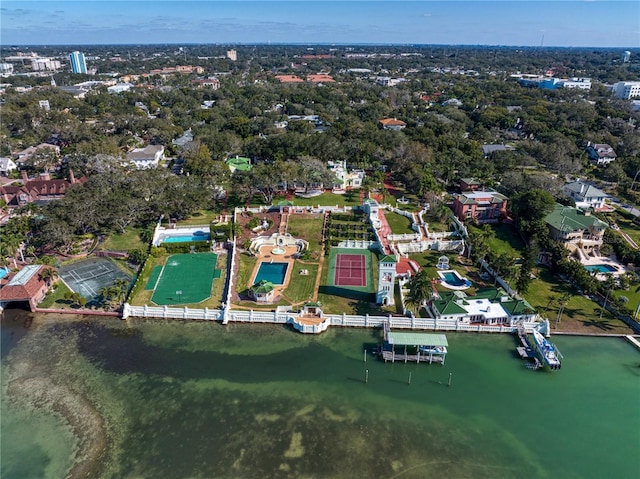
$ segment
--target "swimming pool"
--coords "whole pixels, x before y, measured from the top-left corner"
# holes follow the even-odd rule
[[[1,279],[8,275],[9,271],[8,269],[4,268],[0,268],[0,279]]]
[[[257,284],[262,280],[268,281],[275,285],[280,285],[284,284],[288,267],[288,263],[271,262],[261,262],[259,269],[253,282],[253,284]]]
[[[454,289],[458,290],[462,289],[466,289],[470,287],[472,283],[467,279],[461,276],[457,271],[453,270],[449,270],[445,271],[438,271],[437,274],[441,277],[442,285],[450,289]]]
[[[177,243],[186,242],[203,241],[207,241],[211,239],[210,234],[205,232],[196,232],[186,235],[182,235],[170,236],[166,237],[163,241],[163,243]]]
[[[594,265],[587,265],[586,264],[585,269],[591,272],[594,271],[603,273],[607,273],[616,272],[617,270],[618,269],[610,265],[604,264],[596,264]]]

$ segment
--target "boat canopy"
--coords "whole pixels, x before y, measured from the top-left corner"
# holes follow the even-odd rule
[[[446,335],[442,334],[419,333],[407,332],[388,332],[388,343],[392,345],[403,346],[448,346]]]

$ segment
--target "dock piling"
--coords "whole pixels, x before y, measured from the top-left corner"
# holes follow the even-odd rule
[[[412,373],[410,372],[409,371],[408,382],[409,386],[411,383],[411,377]]]
[[[452,386],[451,385],[452,379],[452,373],[449,373],[448,387]]]
[[[367,368],[365,371],[365,384],[368,384],[369,371]]]

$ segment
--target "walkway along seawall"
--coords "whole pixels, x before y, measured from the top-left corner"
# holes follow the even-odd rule
[[[175,308],[164,306],[160,307],[150,306],[132,306],[125,302],[121,316],[125,319],[131,317],[188,320],[220,321],[224,324],[231,322],[290,324],[297,330],[303,333],[319,333],[325,331],[331,326],[377,328],[382,327],[386,322],[392,328],[401,329],[472,332],[501,333],[513,333],[517,331],[517,326],[501,325],[473,325],[460,323],[455,320],[448,320],[429,318],[417,318],[386,316],[323,314],[315,324],[306,324],[298,319],[300,313],[290,312],[219,309]],[[527,332],[531,332],[539,326],[540,322],[532,321],[523,323]]]

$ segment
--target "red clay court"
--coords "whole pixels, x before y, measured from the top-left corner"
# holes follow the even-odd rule
[[[352,286],[363,287],[367,286],[366,256],[362,254],[336,254],[336,266],[334,280],[334,286]]]

